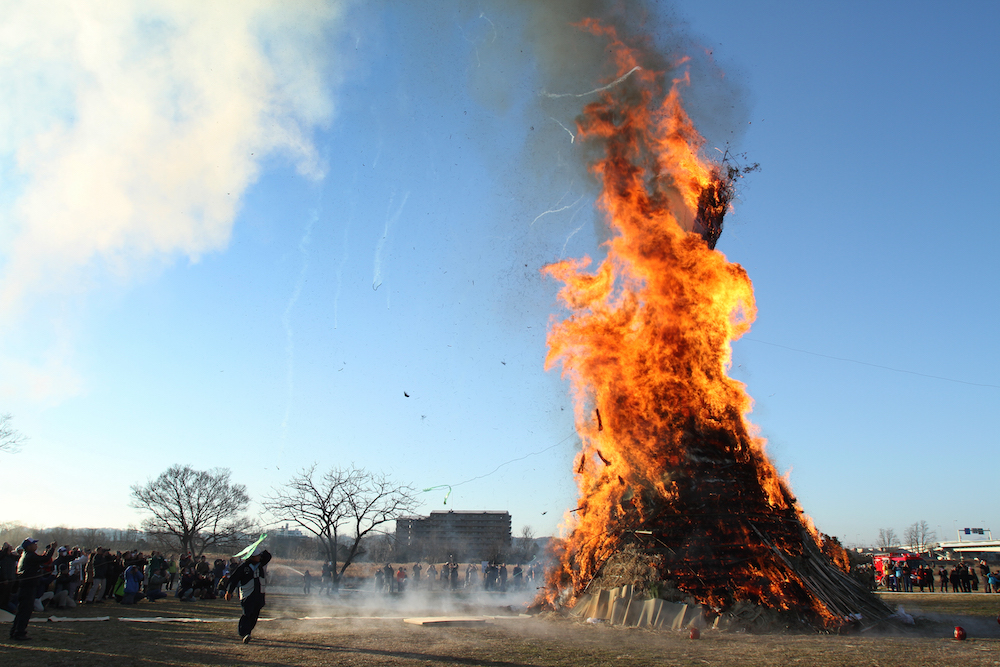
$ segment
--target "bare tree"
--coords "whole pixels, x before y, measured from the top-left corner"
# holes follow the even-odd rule
[[[529,525],[522,526],[520,537],[514,538],[514,543],[512,552],[516,560],[523,563],[529,562],[536,554],[538,550],[533,529]]]
[[[880,550],[888,551],[899,546],[899,540],[892,528],[880,528],[878,534],[877,545]]]
[[[143,520],[142,527],[151,537],[169,541],[185,551],[201,555],[206,549],[229,546],[252,529],[253,523],[244,513],[250,499],[244,485],[231,482],[229,469],[218,469],[199,471],[187,466],[174,465],[155,479],[142,485],[136,484],[131,487],[132,507],[149,512],[153,515]]]
[[[928,550],[930,543],[936,539],[936,534],[924,519],[909,526],[905,531],[904,538],[908,545],[918,552],[924,552]]]
[[[341,576],[361,550],[361,541],[382,526],[411,511],[416,505],[413,487],[395,482],[383,474],[371,472],[354,466],[346,468],[334,467],[317,479],[315,463],[294,476],[283,489],[277,490],[265,500],[264,507],[279,520],[292,521],[319,538],[335,572],[338,565],[338,540],[341,535],[347,536],[346,552],[340,571]]]
[[[374,473],[351,467],[343,488],[346,510],[346,521],[349,529],[348,534],[351,540],[340,574],[344,572],[359,552],[362,540],[372,533],[379,534],[379,527],[396,520],[399,516],[410,513],[416,508],[417,504],[414,488],[410,485],[401,485],[382,473]]]
[[[394,539],[388,535],[384,534],[379,534],[369,538],[365,542],[365,551],[370,562],[379,563],[391,562],[396,554],[396,544]]]
[[[281,490],[276,490],[262,502],[263,507],[279,520],[294,522],[318,538],[329,562],[337,563],[337,548],[340,525],[344,522],[346,513],[345,499],[342,491],[345,475],[344,471],[335,468],[316,478],[316,463],[296,474]]]
[[[13,417],[10,413],[5,414],[0,414],[0,452],[15,453],[19,451],[21,445],[27,438],[17,430],[13,428],[11,424]]]

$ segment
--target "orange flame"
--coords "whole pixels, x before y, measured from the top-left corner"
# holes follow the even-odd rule
[[[700,155],[704,142],[681,105],[680,89],[689,83],[686,74],[667,83],[667,74],[642,67],[638,53],[625,45],[613,28],[588,20],[580,27],[608,39],[620,80],[587,106],[577,122],[580,140],[603,142],[604,157],[590,167],[603,186],[598,203],[612,231],[605,259],[590,273],[590,257],[548,265],[543,272],[564,283],[558,295],[572,315],[550,327],[546,370],[560,364],[563,376],[570,380],[582,449],[574,465],[580,498],[560,552],[561,565],[550,575],[550,602],[562,590],[572,597],[586,589],[605,561],[639,528],[665,526],[661,543],[673,549],[697,550],[703,542],[724,540],[743,563],[726,564],[728,580],[714,585],[676,570],[668,574],[701,602],[721,608],[738,598],[782,609],[806,607],[827,621],[833,617],[775,553],[802,554],[804,537],[820,546],[819,533],[804,527],[796,501],[764,452],[765,442],[746,418],[753,404],[743,384],[729,377],[733,342],[746,332],[757,314],[752,286],[744,269],[712,249],[694,229],[707,195],[728,184],[726,172]],[[709,514],[708,518],[690,521],[692,515]]]

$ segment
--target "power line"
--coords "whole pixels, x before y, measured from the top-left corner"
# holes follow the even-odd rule
[[[824,354],[783,345],[752,338],[745,337],[741,340],[745,340],[818,357],[847,362],[915,376],[973,386],[1000,389],[1000,385],[970,382],[962,380],[940,376],[933,375],[866,362],[854,359]]]
[[[520,461],[541,454],[558,447],[568,440],[578,435],[575,431],[558,442],[544,449],[529,453],[517,458],[505,462],[498,465],[495,469],[490,472],[458,483],[450,486],[456,487],[493,475],[502,468],[512,463]]]

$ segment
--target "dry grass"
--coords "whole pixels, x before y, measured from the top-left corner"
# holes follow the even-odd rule
[[[491,667],[633,665],[752,665],[803,664],[818,667],[834,665],[996,665],[1000,654],[1000,628],[995,621],[1000,595],[887,595],[887,601],[924,614],[913,628],[840,636],[809,634],[753,635],[707,631],[695,642],[681,633],[595,626],[560,617],[500,618],[487,625],[462,628],[421,627],[403,623],[394,602],[381,609],[387,618],[362,617],[373,609],[342,601],[270,594],[265,616],[282,618],[259,623],[254,642],[243,646],[236,637],[235,622],[193,623],[134,623],[117,621],[84,623],[32,623],[30,643],[13,643],[0,636],[0,665],[43,664],[49,667],[91,667],[124,664],[143,666],[233,665],[274,667],[278,665],[486,665]],[[203,618],[236,618],[240,606],[219,600],[184,604],[172,598],[130,608],[112,604],[79,608],[65,613],[66,617],[110,616],[195,616]],[[956,623],[970,628],[970,640],[960,643],[949,638]],[[500,607],[457,608],[462,613],[498,614]],[[305,614],[340,616],[329,620],[291,620]],[[439,611],[440,598],[428,598],[429,611]]]

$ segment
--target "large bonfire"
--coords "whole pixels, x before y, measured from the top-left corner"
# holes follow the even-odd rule
[[[743,384],[728,377],[732,342],[747,332],[756,314],[752,285],[744,269],[714,249],[739,173],[729,162],[712,163],[702,156],[703,141],[682,106],[681,93],[688,77],[646,68],[639,55],[608,27],[588,21],[582,27],[607,39],[617,67],[613,80],[579,116],[577,139],[601,144],[603,156],[590,167],[602,185],[598,203],[611,231],[604,260],[593,270],[588,258],[551,264],[544,271],[564,283],[559,296],[572,315],[550,328],[547,368],[558,364],[571,383],[582,449],[574,465],[580,496],[559,554],[561,563],[549,576],[548,601],[569,605],[591,585],[609,559],[628,547],[653,555],[659,579],[711,610],[722,612],[739,601],[791,613],[814,626],[835,627],[860,614],[870,619],[889,613],[847,575],[847,557],[839,545],[816,531],[765,453],[765,443],[746,418],[753,404]]]

